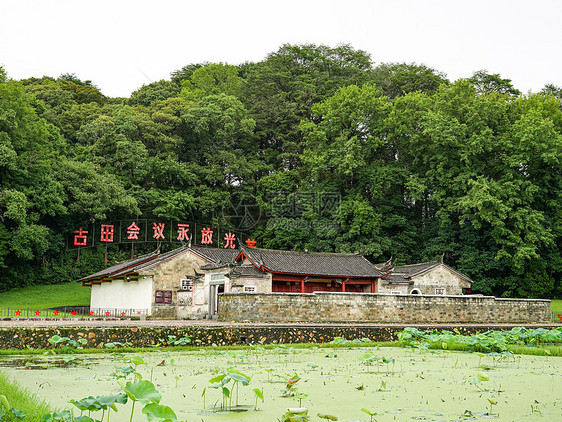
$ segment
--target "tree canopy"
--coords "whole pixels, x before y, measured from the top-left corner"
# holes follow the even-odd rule
[[[549,82],[541,92],[522,95],[508,78],[479,69],[469,78],[450,82],[442,72],[419,63],[375,63],[369,54],[348,45],[285,44],[261,61],[236,65],[221,63],[192,63],[172,72],[169,79],[142,86],[125,99],[106,98],[95,85],[72,74],[15,81],[9,78],[9,68],[0,70],[0,291],[26,284],[64,282],[102,268],[104,254],[94,248],[84,248],[78,264],[76,251],[65,248],[68,236],[79,227],[132,218],[155,218],[213,224],[221,220],[224,209],[243,200],[253,200],[261,209],[260,218],[248,233],[263,247],[317,251],[362,252],[373,262],[385,262],[391,255],[402,265],[445,257],[445,262],[476,280],[473,291],[501,296],[562,297],[562,106],[559,86]],[[129,251],[116,245],[109,252],[113,260],[127,258]]]

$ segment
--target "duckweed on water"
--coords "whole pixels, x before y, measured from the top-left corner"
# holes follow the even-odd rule
[[[8,375],[61,410],[71,408],[70,400],[80,400],[84,397],[104,397],[122,394],[124,390],[119,381],[137,398],[133,385],[145,380],[151,383],[161,396],[162,400],[132,407],[131,395],[126,405],[115,403],[118,412],[111,411],[111,422],[143,421],[156,415],[171,415],[157,420],[200,421],[208,422],[229,421],[255,422],[285,420],[321,420],[318,414],[336,417],[339,421],[400,420],[440,420],[444,421],[475,420],[521,421],[532,420],[541,415],[546,420],[562,420],[562,399],[558,396],[562,383],[562,358],[542,356],[514,356],[510,354],[469,353],[421,348],[350,348],[342,341],[341,347],[328,354],[322,348],[310,349],[295,354],[287,348],[245,350],[243,359],[237,354],[213,352],[211,348],[193,352],[156,351],[128,357],[109,355],[92,364],[66,368],[50,367],[29,372],[13,367],[3,369]],[[219,389],[208,389],[210,380],[225,375],[220,382],[233,375],[240,379],[238,388],[232,379]],[[288,384],[300,387],[296,394],[283,396]],[[247,379],[252,388],[242,388]],[[369,362],[379,367],[373,371]],[[301,409],[303,414],[288,411]],[[258,408],[257,399],[263,399]],[[371,355],[380,359],[365,358]]]

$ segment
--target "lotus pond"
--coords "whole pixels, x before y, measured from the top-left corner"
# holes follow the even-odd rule
[[[562,420],[562,357],[513,355],[507,352],[471,353],[421,348],[375,347],[348,348],[342,347],[303,349],[281,346],[271,349],[255,346],[235,351],[218,351],[211,349],[189,352],[156,351],[140,354],[84,355],[14,356],[2,359],[2,371],[38,397],[45,398],[53,408],[73,410],[75,416],[81,415],[79,408],[95,410],[94,397],[113,397],[113,404],[96,411],[83,410],[82,415],[98,420],[118,422],[151,420],[158,421],[274,421],[311,420],[372,421],[416,420],[443,421],[484,420],[513,421],[538,420],[553,421]],[[292,415],[286,411],[294,407]]]

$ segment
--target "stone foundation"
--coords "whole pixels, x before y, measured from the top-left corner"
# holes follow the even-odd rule
[[[0,327],[0,349],[47,349],[56,351],[61,346],[53,347],[47,340],[55,335],[75,340],[86,339],[85,348],[103,348],[105,343],[112,342],[129,343],[134,347],[152,347],[157,346],[166,347],[171,335],[176,338],[189,337],[192,345],[206,347],[261,343],[265,344],[298,343],[324,343],[332,341],[336,337],[342,337],[350,340],[368,338],[374,341],[393,341],[397,339],[395,333],[401,331],[406,327],[389,324],[382,325],[332,324],[321,325],[281,324],[225,324],[221,326],[193,327],[61,327],[54,328],[44,327]],[[428,330],[457,330],[464,335],[476,334],[492,330],[511,330],[514,326],[500,325],[479,325],[467,326],[450,324],[452,325],[429,325],[417,328]],[[560,325],[546,324],[527,327],[551,329]]]
[[[549,323],[551,319],[550,300],[536,299],[503,299],[487,296],[396,295],[381,294],[316,292],[311,294],[289,293],[227,293],[219,296],[219,320],[239,322],[305,322],[324,323],[345,322],[412,324],[457,323],[482,324],[509,323],[520,324]]]
[[[175,305],[171,304],[162,305],[160,304],[152,304],[152,310],[151,317],[157,319],[171,319],[169,320],[177,319],[177,313],[178,309]]]

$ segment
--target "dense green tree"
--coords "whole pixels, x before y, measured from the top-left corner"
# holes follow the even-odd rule
[[[367,248],[375,258],[379,253],[404,255],[405,260],[434,259],[443,253],[462,270],[482,281],[482,291],[498,294],[521,294],[521,276],[530,272],[533,261],[543,262],[543,254],[555,255],[554,248],[560,238],[559,228],[551,223],[558,218],[560,182],[561,140],[557,122],[559,109],[547,98],[536,96],[513,101],[509,95],[482,96],[465,80],[443,87],[432,98],[420,93],[405,95],[392,104],[378,94],[374,87],[349,87],[314,108],[319,117],[301,125],[306,141],[303,161],[310,173],[310,180],[317,186],[336,188],[347,198],[363,202],[363,209],[377,210],[371,214],[359,212],[359,227],[377,222],[377,229],[368,233],[378,248]],[[549,262],[554,273],[559,274],[559,259]],[[354,232],[353,225],[342,225],[348,238]],[[344,198],[340,212],[340,223],[344,216],[347,202]],[[344,245],[353,244],[353,239],[345,238]]]
[[[83,81],[72,74],[12,81],[0,66],[0,291],[23,284],[68,281],[99,269],[103,264],[102,249],[83,249],[79,266],[74,253],[66,251],[66,242],[77,227],[132,218],[180,220],[225,225],[230,205],[243,201],[257,201],[261,208],[260,220],[250,233],[264,247],[318,251],[363,252],[375,263],[394,257],[398,263],[411,263],[441,258],[474,279],[473,291],[502,296],[544,297],[562,295],[562,109],[559,88],[551,83],[536,95],[522,96],[509,79],[480,70],[471,78],[450,83],[443,73],[421,64],[383,63],[374,68],[369,54],[346,45],[332,47],[311,44],[285,45],[258,62],[232,66],[219,63],[192,64],[172,73],[172,78],[143,86],[126,98],[107,98],[89,81]],[[117,245],[110,247],[110,260],[126,258],[130,252]]]
[[[562,98],[562,87],[552,84],[546,84],[542,90],[541,89],[541,93],[546,94],[552,95],[558,98]]]
[[[353,84],[361,85],[369,79],[372,65],[370,56],[362,50],[354,50],[350,45],[341,45],[334,48],[322,45],[318,46],[313,44],[295,45],[286,44],[270,55],[263,61],[250,68],[246,77],[244,101],[256,123],[256,133],[263,160],[279,169],[290,169],[299,166],[299,156],[302,151],[302,135],[299,129],[300,120],[312,118],[311,108],[316,104],[333,95],[342,87]]]
[[[130,97],[126,102],[130,105],[137,105],[150,106],[152,102],[164,100],[172,97],[176,97],[180,91],[179,85],[173,82],[164,80],[160,80],[160,81],[152,83],[148,85],[144,85],[140,88],[132,93]]]
[[[60,169],[57,175],[68,197],[68,209],[75,217],[77,221],[86,221],[91,220],[98,221],[121,216],[125,217],[138,216],[140,212],[136,199],[127,194],[122,185],[113,177],[96,171],[96,166],[86,162],[67,161],[60,163]]]
[[[64,73],[66,74],[61,74],[58,78],[58,80],[73,84],[92,87],[94,86],[91,80],[84,80],[84,81],[77,77],[75,73]]]
[[[137,127],[136,135],[132,139],[141,141],[146,147],[150,156],[169,157],[177,158],[186,135],[186,126],[182,116],[188,112],[195,104],[182,98],[173,97],[161,101],[157,101],[146,107],[139,106],[133,107],[131,111]]]
[[[243,79],[238,75],[239,70],[236,66],[219,63],[212,63],[199,68],[194,71],[189,79],[183,80],[181,95],[185,99],[196,102],[205,96],[223,94],[240,97],[244,83]]]
[[[507,94],[515,96],[521,95],[521,92],[515,88],[511,82],[511,79],[504,79],[498,74],[490,74],[485,70],[479,70],[472,75],[469,80],[479,94],[488,94],[492,93]]]
[[[407,128],[400,125],[398,131],[392,125],[404,122],[398,112],[392,113],[395,106],[384,97],[380,97],[378,89],[370,84],[361,88],[352,86],[342,89],[339,93],[314,108],[318,115],[317,124],[310,122],[300,126],[305,134],[306,144],[303,160],[310,172],[311,179],[324,190],[335,190],[342,195],[342,206],[339,218],[343,235],[338,241],[338,250],[346,250],[352,245],[357,250],[365,250],[370,257],[383,260],[385,255],[410,254],[414,235],[411,225],[413,209],[408,188],[409,176],[397,158],[407,160],[407,151],[401,151],[401,137],[410,136],[403,133]],[[401,102],[418,102],[417,107],[423,110],[430,102],[420,100],[421,96],[409,98]]]
[[[197,106],[190,109],[182,117],[186,125],[185,143],[182,156],[210,169],[208,176],[208,180],[221,186],[228,186],[242,182],[243,176],[238,172],[245,172],[244,168],[252,165],[251,156],[244,156],[244,152],[251,154],[252,139],[255,122],[248,114],[242,103],[234,97],[224,94],[207,96],[200,100]],[[236,150],[240,154],[233,154]]]
[[[207,61],[203,63],[191,64],[185,66],[178,70],[173,71],[170,75],[171,77],[171,81],[177,85],[181,87],[182,82],[190,79],[194,72],[198,69],[209,64]]]
[[[382,63],[375,68],[373,72],[373,83],[380,88],[383,95],[392,98],[396,98],[405,94],[418,91],[429,94],[436,93],[440,85],[449,83],[444,74],[422,64],[418,65],[414,63]]]
[[[66,91],[71,93],[76,102],[80,104],[89,103],[96,102],[94,103],[104,104],[105,98],[97,88],[88,85],[84,85],[72,83],[67,83],[62,85],[62,89]]]
[[[55,128],[37,115],[34,107],[37,103],[34,97],[26,93],[23,84],[9,79],[2,70],[0,76],[0,243],[0,266],[7,269],[0,274],[0,291],[25,282],[19,274],[20,270],[40,262],[51,245],[50,228],[44,224],[49,218],[66,213],[64,193],[54,178],[57,162],[64,149],[64,142]]]

